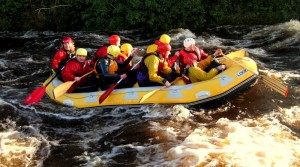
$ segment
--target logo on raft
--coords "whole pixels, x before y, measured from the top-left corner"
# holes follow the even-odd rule
[[[244,69],[242,70],[237,73],[237,77],[240,77],[244,75],[248,70],[246,69]]]

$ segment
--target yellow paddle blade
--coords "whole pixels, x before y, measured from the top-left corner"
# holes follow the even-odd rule
[[[54,88],[53,92],[54,98],[55,99],[59,97],[68,91],[68,89],[77,81],[69,81],[65,82],[61,84],[55,88]]]
[[[162,87],[158,89],[156,89],[146,94],[140,99],[139,103],[142,103],[143,102],[157,92],[167,87],[165,86]],[[173,84],[183,78],[179,77],[178,77],[172,82],[170,83]]]
[[[157,92],[166,87],[167,86],[164,86],[158,89],[156,89],[146,94],[140,99],[139,103],[142,103],[147,99]]]
[[[231,59],[237,57],[238,57],[242,58],[246,56],[246,50],[242,49],[243,50],[237,50],[239,51],[232,52],[226,55],[226,57],[230,58]],[[224,54],[223,55],[224,57]]]
[[[286,97],[287,97],[288,93],[288,88],[278,80],[274,78],[269,77],[264,75],[261,75],[261,77],[263,81],[263,83],[279,93]]]

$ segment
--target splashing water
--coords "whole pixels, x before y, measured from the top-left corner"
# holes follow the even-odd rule
[[[257,120],[248,119],[243,121],[233,122],[225,118],[217,121],[215,125],[211,128],[202,127],[198,127],[180,144],[175,147],[168,150],[166,156],[169,161],[167,164],[171,163],[177,166],[241,166],[245,167],[260,166],[296,166],[300,165],[300,140],[294,137],[288,129],[282,126],[275,120],[270,120],[267,118],[261,118]]]

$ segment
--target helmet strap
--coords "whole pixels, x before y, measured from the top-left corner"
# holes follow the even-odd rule
[[[108,53],[107,57],[113,60],[115,59],[114,56],[113,56],[109,54]]]

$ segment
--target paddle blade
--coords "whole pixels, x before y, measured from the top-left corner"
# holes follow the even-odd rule
[[[56,87],[53,91],[54,99],[55,99],[61,96],[66,93],[71,86],[76,82],[74,81],[68,81],[66,82],[65,82]]]
[[[283,84],[279,81],[277,79],[268,77],[269,76],[262,75],[261,78],[262,76],[263,83],[279,93],[286,97],[287,97],[288,93],[288,88]]]
[[[143,102],[157,92],[167,87],[165,86],[164,86],[160,88],[152,91],[146,94],[140,99],[139,103],[142,103]],[[173,84],[177,81],[181,79],[183,77],[178,77],[173,81],[170,83]]]
[[[23,104],[27,105],[29,104],[33,104],[39,102],[42,97],[44,96],[46,88],[46,86],[42,86],[38,88],[31,93],[23,102]]]
[[[99,100],[99,104],[100,104],[108,97],[118,84],[119,83],[116,83],[114,84],[107,89],[100,97]]]
[[[147,99],[157,92],[166,87],[164,85],[164,87],[154,90],[146,94],[140,99],[139,103],[142,103]]]
[[[227,58],[232,59],[236,57],[240,57],[241,58],[245,57],[247,53],[246,54],[246,50],[242,49],[242,50],[235,51],[230,53],[226,55]],[[224,54],[221,55],[226,56]]]

